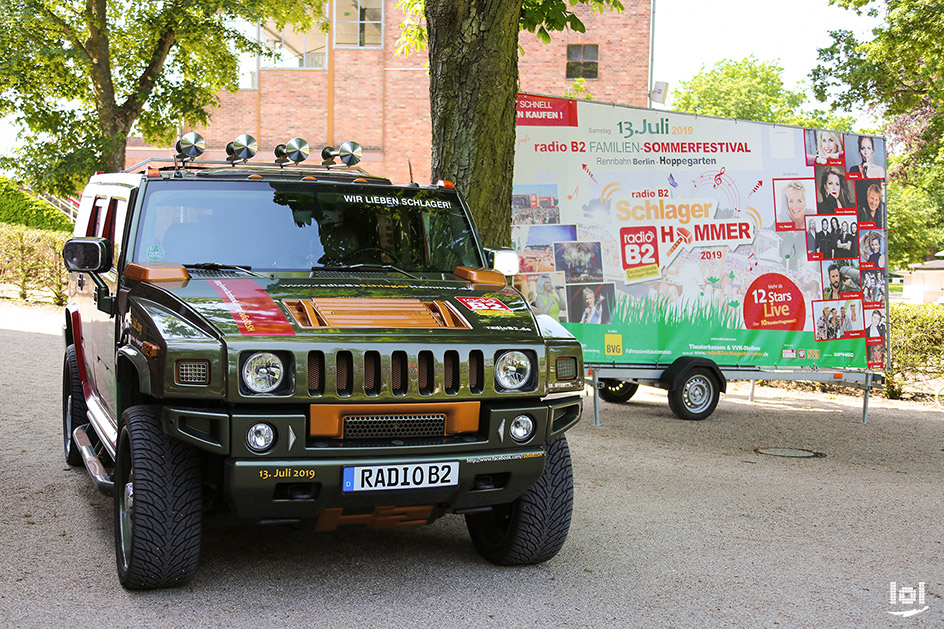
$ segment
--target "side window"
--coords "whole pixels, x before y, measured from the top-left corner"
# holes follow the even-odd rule
[[[88,226],[87,235],[97,237],[106,238],[114,245],[114,262],[116,266],[122,250],[122,241],[128,203],[126,199],[98,197],[94,202]]]
[[[107,205],[108,199],[99,197],[95,199],[90,216],[86,232],[86,236],[91,237],[101,237],[107,212]]]
[[[112,215],[110,235],[108,237],[110,241],[114,243],[114,264],[117,265],[120,256],[123,248],[123,241],[124,231],[128,210],[128,200],[116,198],[111,200],[108,214]]]

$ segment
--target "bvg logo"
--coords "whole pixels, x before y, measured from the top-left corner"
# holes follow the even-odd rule
[[[604,337],[605,351],[605,355],[612,356],[622,356],[623,352],[622,341],[622,334],[605,334]]]
[[[887,613],[904,618],[915,616],[929,609],[929,606],[925,605],[926,591],[924,582],[919,582],[917,587],[903,586],[899,587],[899,584],[895,582],[890,582],[889,593],[889,604],[895,606],[916,606],[911,609],[896,611],[890,611]]]

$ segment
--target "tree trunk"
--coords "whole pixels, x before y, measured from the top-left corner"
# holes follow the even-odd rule
[[[429,39],[431,116],[432,122],[432,180],[449,180],[454,182],[470,206],[485,246],[509,246],[515,141],[516,99],[518,83],[517,47],[522,0],[425,0],[425,10]]]
[[[104,164],[105,172],[119,172],[125,169],[127,138],[130,127],[122,131],[118,131],[110,137],[106,136],[106,145],[103,151],[102,157]]]

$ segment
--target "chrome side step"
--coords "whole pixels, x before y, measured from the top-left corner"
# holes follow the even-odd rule
[[[99,492],[107,496],[113,496],[114,490],[114,484],[100,460],[92,445],[84,426],[81,426],[74,429],[72,439],[79,449],[85,466]]]

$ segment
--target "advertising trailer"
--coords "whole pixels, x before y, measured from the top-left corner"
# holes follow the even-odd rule
[[[521,257],[521,271],[513,282],[538,312],[558,319],[583,345],[585,362],[605,400],[626,401],[640,383],[668,388],[671,410],[687,420],[710,416],[728,379],[828,380],[866,388],[864,419],[869,389],[879,384],[888,362],[887,284],[886,143],[882,137],[677,113],[522,93],[518,98],[512,240]]]

